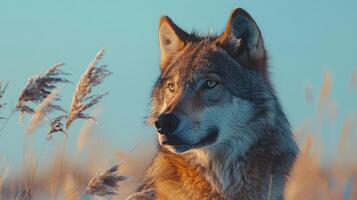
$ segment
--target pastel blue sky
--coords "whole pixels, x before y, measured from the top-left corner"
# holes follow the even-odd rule
[[[218,34],[223,30],[230,12],[234,8],[239,6],[245,8],[256,20],[262,31],[269,54],[273,81],[284,108],[293,126],[297,126],[316,112],[315,107],[307,104],[304,95],[304,88],[307,84],[312,86],[316,101],[324,70],[328,69],[332,72],[333,88],[332,96],[338,103],[337,123],[329,130],[340,132],[344,115],[356,112],[357,91],[349,91],[348,86],[352,71],[357,68],[356,54],[357,50],[357,11],[357,1],[352,0],[340,1],[334,0],[268,1],[247,0],[235,1],[191,0],[169,1],[162,0],[148,1],[119,1],[115,0],[97,1],[71,0],[54,1],[42,0],[27,1],[13,0],[0,0],[0,56],[1,60],[0,79],[11,83],[4,100],[9,103],[8,108],[14,105],[19,94],[30,76],[46,70],[50,65],[62,61],[66,62],[65,71],[73,74],[70,78],[75,84],[62,86],[63,106],[69,106],[73,89],[78,79],[99,48],[104,47],[107,52],[101,64],[108,64],[110,69],[114,74],[105,81],[96,91],[109,91],[110,93],[99,106],[103,111],[99,120],[102,137],[107,138],[115,147],[128,150],[154,136],[154,130],[143,123],[145,117],[149,110],[149,101],[150,91],[159,72],[159,50],[157,32],[159,17],[167,14],[181,27],[187,31],[195,30],[200,33],[207,33],[211,29]],[[25,129],[18,126],[17,117],[13,117],[0,138],[0,155],[6,155],[10,161],[16,163],[22,159],[22,139]],[[69,149],[73,149],[78,136],[78,131],[83,122],[77,120],[70,134],[71,140]],[[34,140],[38,145],[42,142],[47,128],[42,128],[34,136]],[[338,137],[337,133],[324,137],[327,143],[334,145]]]

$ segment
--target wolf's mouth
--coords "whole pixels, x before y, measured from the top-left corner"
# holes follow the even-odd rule
[[[197,143],[193,145],[194,148],[198,148],[201,147],[206,146],[215,142],[218,137],[218,128],[214,127],[208,129],[208,133],[206,137],[202,139]]]
[[[209,128],[207,132],[208,132],[207,136],[202,139],[198,142],[194,144],[189,144],[182,140],[180,137],[176,136],[165,137],[162,142],[162,145],[172,146],[173,147],[186,150],[194,148],[198,148],[209,145],[215,142],[218,137],[218,128],[214,127],[213,128]]]
[[[171,136],[167,137],[165,136],[162,142],[162,145],[178,146],[181,145],[189,145],[187,144],[180,138],[176,136]]]

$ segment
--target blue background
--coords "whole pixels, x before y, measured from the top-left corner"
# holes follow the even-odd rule
[[[101,64],[108,64],[110,69],[114,74],[94,91],[109,91],[110,93],[99,106],[103,110],[98,124],[101,128],[101,136],[109,141],[114,147],[127,151],[154,137],[154,130],[142,122],[149,111],[150,91],[159,72],[159,51],[157,31],[160,15],[168,15],[181,27],[187,31],[195,30],[200,33],[214,32],[219,33],[223,30],[232,9],[239,6],[245,8],[257,22],[261,29],[270,57],[270,69],[275,86],[287,115],[294,127],[298,126],[311,116],[315,116],[316,106],[307,104],[304,95],[304,86],[311,85],[313,92],[315,105],[323,77],[323,72],[328,69],[332,75],[332,98],[338,102],[338,113],[336,123],[327,131],[334,133],[323,134],[322,139],[333,147],[340,135],[344,116],[356,111],[356,90],[350,91],[348,86],[352,72],[357,66],[356,56],[357,48],[357,1],[352,0],[340,1],[334,0],[268,1],[247,0],[235,1],[182,0],[178,1],[157,0],[153,1],[119,1],[115,0],[95,1],[73,0],[52,1],[46,0],[38,1],[0,0],[0,80],[11,82],[3,100],[8,103],[7,110],[2,110],[1,115],[6,115],[15,104],[17,98],[29,77],[44,71],[51,65],[62,61],[67,64],[62,68],[73,75],[69,77],[74,83],[70,85],[62,85],[60,93],[63,97],[62,106],[69,108],[72,93],[79,78],[89,62],[100,48],[106,48],[106,53]],[[26,127],[19,127],[17,116],[13,116],[0,137],[0,156],[6,156],[13,166],[22,160],[22,140]],[[67,151],[74,150],[79,128],[84,121],[76,121],[70,132],[70,144]],[[39,146],[46,134],[46,126],[33,135],[34,142]]]

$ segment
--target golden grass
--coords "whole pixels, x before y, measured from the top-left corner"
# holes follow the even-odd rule
[[[351,77],[349,85],[351,89],[353,89],[357,87],[357,70],[354,70]]]
[[[5,167],[3,171],[0,175],[0,193],[1,194],[2,194],[2,189],[5,182],[7,176],[9,172],[9,167],[8,163],[6,159],[4,159]],[[1,195],[0,195],[0,196],[0,200],[2,199]]]
[[[90,138],[94,131],[93,128],[96,123],[95,121],[91,120],[87,120],[81,128],[80,130],[79,137],[77,141],[77,149],[79,150],[83,150],[84,146],[89,142]],[[99,115],[99,111],[97,110],[95,110],[91,116],[93,116],[95,119]]]
[[[27,104],[30,102],[37,104],[39,104],[54,90],[58,87],[57,84],[62,83],[68,83],[69,81],[62,77],[69,74],[62,72],[61,68],[65,63],[59,63],[52,66],[45,72],[39,75],[37,75],[29,79],[26,86],[22,91],[18,100],[16,107],[13,112],[18,110],[20,113],[20,122],[23,123],[23,117],[25,113],[32,114],[36,111],[32,108]],[[60,106],[52,104],[46,106],[52,110],[64,111]]]
[[[0,80],[0,99],[1,101],[3,97],[8,86],[8,83],[4,85],[3,84]],[[0,103],[0,109],[6,105],[5,103]],[[0,118],[1,120],[1,116]]]
[[[118,182],[126,180],[127,178],[128,177],[124,176],[117,175],[119,165],[116,165],[106,171],[102,174],[97,175],[91,178],[86,188],[86,193],[93,195],[102,196],[112,195],[116,195],[119,188]]]
[[[39,105],[34,111],[27,130],[27,134],[32,134],[39,126],[43,120],[46,115],[46,111],[55,97],[56,97],[57,93],[56,91],[52,91]]]
[[[320,163],[317,155],[310,155],[311,151],[312,142],[312,138],[308,138],[298,158],[295,163],[291,172],[291,177],[287,183],[285,192],[284,197],[289,200],[312,199],[326,199],[332,195],[329,194],[327,178],[322,174]]]
[[[78,83],[72,99],[72,102],[68,118],[67,117],[66,128],[68,129],[74,120],[78,118],[87,119],[96,119],[89,115],[83,112],[98,103],[107,93],[103,93],[98,95],[91,95],[91,92],[94,87],[102,82],[104,78],[112,73],[106,69],[106,65],[97,66],[98,61],[103,57],[104,53],[104,49],[101,49],[92,61],[88,66],[86,71],[81,77]]]
[[[328,163],[322,166],[320,159],[322,153],[329,153],[321,150],[325,145],[320,141],[321,134],[327,134],[322,132],[324,125],[328,127],[336,119],[337,111],[337,105],[336,101],[331,100],[332,84],[331,73],[327,70],[324,74],[323,84],[321,88],[317,106],[317,117],[309,120],[305,125],[295,130],[295,134],[300,142],[304,143],[298,158],[295,163],[291,172],[291,176],[287,183],[284,195],[285,199],[292,200],[298,200],[302,199],[306,200],[327,199],[341,200],[346,199],[351,200],[356,198],[356,183],[350,180],[357,181],[357,159],[350,155],[351,147],[355,147],[351,150],[356,151],[356,142],[352,139],[356,137],[357,129],[352,126],[353,122],[351,118],[347,116],[344,121],[341,133],[339,133],[340,139],[338,146],[329,150],[336,150],[329,157]],[[310,101],[310,97],[305,100]]]
[[[61,198],[65,199],[70,200],[76,200],[80,199],[81,195],[78,192],[78,184],[76,180],[72,174],[71,173],[67,173],[66,175],[65,173],[62,189],[63,187],[63,194],[66,194]]]

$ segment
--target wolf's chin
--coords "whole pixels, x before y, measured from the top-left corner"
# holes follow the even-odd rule
[[[169,145],[165,145],[165,149],[166,148],[171,152],[177,154],[183,154],[187,152],[191,149],[189,145],[181,145],[175,146]]]
[[[167,147],[166,148],[171,152],[179,154],[184,153],[192,149],[196,149],[203,148],[216,142],[216,141],[218,137],[219,130],[215,127],[212,127],[207,130],[207,135],[199,141],[196,143],[189,145],[191,144],[176,144],[174,145],[165,143],[160,145]]]

